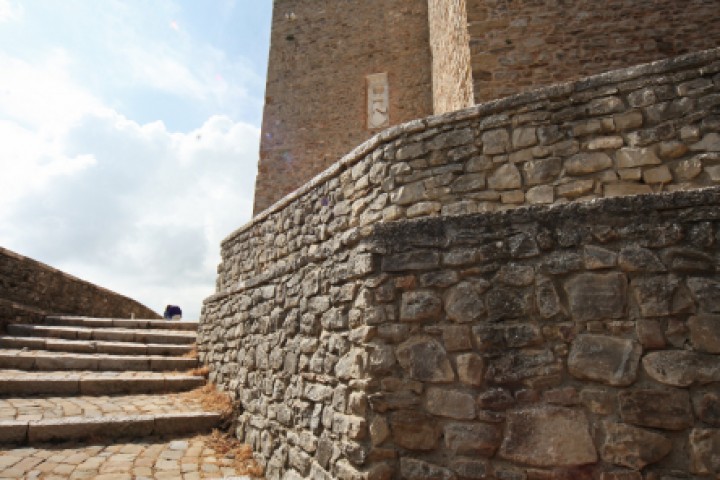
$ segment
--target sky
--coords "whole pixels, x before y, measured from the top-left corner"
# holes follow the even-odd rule
[[[221,240],[251,218],[269,43],[272,1],[266,0],[0,0],[0,245],[137,300],[162,314],[165,304],[181,305],[185,318],[198,319],[203,299],[214,293]]]

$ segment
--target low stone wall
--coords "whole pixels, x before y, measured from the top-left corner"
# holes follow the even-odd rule
[[[38,321],[48,314],[63,314],[87,316],[128,318],[133,314],[137,318],[161,318],[156,312],[129,298],[77,278],[37,261],[0,247],[0,330],[4,331],[6,324],[10,322],[33,323]]]
[[[205,305],[200,335],[201,358],[211,366],[211,377],[240,399],[238,437],[251,444],[267,467],[267,478],[546,479],[671,479],[687,473],[706,479],[720,474],[716,456],[720,445],[720,282],[716,254],[720,220],[720,187],[703,190],[599,200],[547,208],[537,207],[487,214],[419,219],[374,225],[323,259],[311,258],[307,264],[235,295],[219,296]]]

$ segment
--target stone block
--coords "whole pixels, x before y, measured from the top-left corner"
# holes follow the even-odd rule
[[[619,169],[624,168],[630,168],[648,165],[659,165],[663,162],[657,156],[654,150],[650,148],[631,148],[629,147],[618,150],[615,155],[616,162]]]
[[[453,325],[441,327],[443,340],[443,343],[447,351],[457,351],[470,350],[472,347],[472,339],[469,326]]]
[[[649,185],[629,183],[620,183],[616,184],[607,184],[603,186],[603,193],[605,197],[611,197],[631,195],[648,194],[652,193],[652,189]]]
[[[666,389],[641,389],[637,390],[629,390],[620,392],[618,396],[619,400],[620,414],[623,421],[633,425],[671,430],[682,430],[689,427],[693,424],[693,415],[691,410],[690,397],[688,392],[684,390]]]
[[[617,273],[600,274],[596,273],[584,273],[567,280],[564,285],[568,298],[569,307],[572,315],[578,321],[598,320],[616,318],[620,318],[624,315],[627,293],[627,279],[623,274]]]
[[[521,128],[515,128],[512,133],[512,142],[513,148],[517,149],[529,147],[537,144],[538,141],[535,127],[525,127]]]
[[[554,202],[554,187],[549,185],[541,185],[530,188],[526,193],[525,197],[528,203],[533,204],[550,204]]]
[[[463,384],[474,386],[478,386],[482,385],[484,374],[484,362],[482,357],[475,353],[459,354],[456,359],[457,371],[459,379]]]
[[[657,167],[653,168],[649,168],[643,171],[642,175],[643,181],[647,184],[663,184],[672,182],[673,178],[671,173],[668,167],[664,165]]]
[[[403,457],[400,460],[400,478],[408,480],[426,480],[430,479],[439,480],[453,480],[456,478],[453,472],[446,468],[423,461],[411,458]]]
[[[720,354],[720,315],[705,314],[691,317],[688,322],[688,327],[690,331],[690,338],[694,348],[699,351],[711,353]]]
[[[592,192],[595,184],[594,180],[589,179],[585,180],[578,180],[562,184],[556,187],[556,192],[559,197],[573,198],[578,197]]]
[[[403,293],[401,302],[400,313],[400,320],[406,322],[418,322],[426,320],[437,320],[442,310],[442,299],[433,291],[428,290],[426,291],[413,291]]]
[[[428,269],[439,265],[440,259],[438,252],[432,251],[415,251],[389,255],[382,257],[382,271],[395,272],[410,270],[417,270]]]
[[[437,448],[442,431],[436,426],[436,421],[431,415],[411,410],[402,410],[390,414],[390,428],[393,442],[402,448],[410,450],[432,450]]]
[[[714,390],[716,391],[705,392],[697,394],[694,399],[694,407],[699,420],[711,426],[720,427],[720,390]]]
[[[486,177],[485,173],[473,173],[469,174],[465,174],[457,178],[451,185],[451,192],[456,193],[460,193],[478,190],[482,190],[486,188]]]
[[[580,153],[573,156],[566,160],[564,163],[565,172],[569,175],[583,175],[600,171],[610,168],[613,166],[612,160],[606,153],[598,152],[592,153]]]
[[[656,463],[666,456],[672,449],[672,442],[665,436],[656,432],[619,423],[605,422],[604,427],[605,438],[601,450],[601,455],[604,461],[617,465],[639,470],[649,464]]]
[[[29,427],[27,421],[4,420],[0,420],[0,444],[8,444],[21,445],[26,443]],[[2,463],[2,460],[0,460],[0,467]]]
[[[452,470],[463,479],[474,480],[484,480],[488,478],[490,469],[489,471],[488,461],[469,459],[458,459],[452,462],[451,467]]]
[[[594,138],[587,142],[586,148],[589,150],[614,150],[620,148],[624,145],[624,141],[623,137],[619,136],[606,136]]]
[[[507,413],[507,423],[505,436],[498,455],[508,460],[539,467],[559,467],[589,464],[597,462],[597,453],[590,434],[588,421],[582,410],[551,406],[543,406],[518,409]]]
[[[435,387],[429,389],[426,395],[425,405],[425,409],[433,415],[461,420],[471,420],[475,418],[475,401],[472,395],[464,392]]]
[[[369,426],[370,439],[373,446],[378,446],[382,444],[390,435],[390,431],[389,426],[385,417],[379,415],[374,417]]]
[[[396,356],[400,364],[410,377],[416,380],[431,382],[450,382],[455,380],[455,374],[450,363],[445,350],[439,342],[432,337],[424,336],[417,336],[409,339],[397,347],[396,352]]]
[[[662,272],[666,270],[665,266],[655,254],[650,250],[636,245],[632,245],[622,249],[619,254],[618,259],[618,264],[623,271],[630,272]]]
[[[410,205],[422,201],[426,199],[426,190],[423,182],[417,182],[415,183],[407,184],[402,186],[396,191],[392,193],[391,198],[392,203],[400,205]]]
[[[497,129],[495,130],[490,130],[483,133],[482,137],[483,149],[483,153],[487,155],[499,154],[507,152],[510,150],[510,137],[507,130],[503,129]]]
[[[720,151],[720,133],[712,132],[704,135],[701,141],[694,143],[690,146],[690,151],[701,151],[716,152]]]
[[[487,179],[488,184],[488,188],[495,190],[508,190],[521,188],[522,184],[522,181],[520,173],[517,167],[513,164],[504,164],[495,170]]]
[[[714,313],[720,313],[720,282],[708,278],[698,277],[694,277],[687,280],[687,284],[693,296],[697,302],[701,312]]]
[[[488,313],[488,318],[493,321],[505,318],[513,318],[522,317],[530,311],[532,304],[532,289],[528,288],[505,288],[497,287],[486,293],[486,298]]]
[[[698,176],[702,171],[703,166],[701,161],[697,158],[692,158],[690,159],[682,160],[675,166],[674,171],[679,180],[685,181],[690,180]]]
[[[560,300],[553,282],[550,277],[544,276],[538,276],[535,283],[535,297],[537,309],[541,317],[546,319],[554,316],[561,312],[562,308]]]
[[[585,268],[592,270],[610,268],[614,267],[617,263],[618,254],[613,251],[605,248],[592,245],[587,245],[583,249]]]
[[[444,435],[445,447],[455,454],[491,457],[499,447],[503,438],[501,428],[495,425],[476,422],[474,423],[449,423],[444,426]]]
[[[482,295],[489,287],[489,283],[464,281],[449,289],[445,296],[444,300],[445,310],[448,318],[455,322],[462,323],[467,323],[476,321],[484,316],[486,312],[485,300]]]
[[[629,386],[635,381],[640,357],[642,350],[641,346],[631,340],[600,335],[590,334],[584,334],[578,336],[572,343],[568,359],[568,371],[576,378],[592,380],[615,386]]]
[[[537,185],[549,183],[556,179],[562,168],[562,163],[560,158],[555,157],[553,158],[540,159],[526,162],[523,165],[523,174],[526,185]]]
[[[690,445],[690,472],[694,474],[706,476],[707,475],[720,475],[720,429],[695,428],[690,433],[689,439]]]
[[[704,354],[682,350],[668,350],[664,351],[652,352],[643,357],[642,364],[647,374],[653,379],[663,384],[676,387],[687,387],[695,383],[703,384],[720,381],[720,358],[716,355]]]

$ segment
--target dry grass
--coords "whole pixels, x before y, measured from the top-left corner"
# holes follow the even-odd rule
[[[209,383],[204,386],[183,394],[186,398],[198,400],[205,410],[218,412],[222,414],[223,418],[227,418],[232,414],[233,408],[233,404],[232,400],[228,394],[218,390],[214,384]]]
[[[201,366],[188,370],[187,374],[194,376],[201,376],[207,378],[209,373],[209,367],[205,366]]]
[[[213,449],[217,453],[226,457],[234,460],[234,467],[238,475],[248,475],[252,477],[263,478],[263,468],[253,458],[252,449],[235,438],[218,430],[213,430],[213,433],[203,438],[206,446]]]

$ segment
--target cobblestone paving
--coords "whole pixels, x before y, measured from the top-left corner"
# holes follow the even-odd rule
[[[83,479],[108,480],[175,479],[187,480],[202,479],[250,480],[255,477],[245,476],[234,467],[235,460],[230,456],[220,454],[205,444],[204,436],[177,440],[147,439],[128,443],[85,445],[72,444],[52,445],[0,451],[0,480],[35,479],[50,480]]]
[[[122,414],[127,415],[135,415],[176,413],[205,410],[197,398],[191,398],[186,394],[178,394],[150,395],[145,394],[117,396],[90,396],[0,399],[0,421],[5,420],[28,421],[74,416],[93,417]]]

